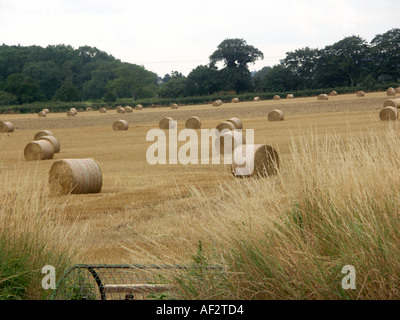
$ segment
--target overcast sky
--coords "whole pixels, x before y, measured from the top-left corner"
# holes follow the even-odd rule
[[[370,42],[375,35],[400,26],[400,0],[282,0],[278,1],[260,0],[143,0],[139,1],[117,0],[0,0],[0,44],[29,46],[34,45],[44,46],[62,44],[70,45],[75,48],[86,45],[95,47],[110,54],[124,62],[139,64],[161,76],[172,71],[178,71],[186,75],[197,66],[207,64],[210,56],[221,42],[228,38],[241,38],[263,52],[265,59],[249,66],[251,71],[258,70],[265,66],[273,66],[285,57],[284,53],[308,46],[312,48],[322,48],[351,35],[358,35]]]

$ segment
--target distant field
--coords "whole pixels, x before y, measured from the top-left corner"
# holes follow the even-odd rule
[[[64,207],[68,221],[82,231],[81,236],[74,238],[82,254],[78,263],[138,263],[150,261],[132,261],[132,253],[127,250],[148,250],[167,261],[186,262],[192,255],[203,231],[199,226],[207,223],[208,216],[202,214],[191,200],[196,192],[202,192],[203,197],[214,199],[216,206],[224,196],[224,189],[238,182],[230,173],[228,165],[149,165],[146,161],[146,151],[152,142],[146,142],[146,133],[153,128],[158,128],[158,121],[166,115],[178,120],[179,129],[184,128],[184,121],[190,116],[199,116],[202,121],[202,128],[214,128],[220,121],[233,117],[241,118],[245,129],[255,129],[255,143],[269,144],[278,149],[285,167],[285,156],[289,153],[292,137],[296,139],[305,135],[311,130],[321,137],[332,132],[343,136],[350,135],[361,136],[369,132],[382,133],[389,124],[378,119],[379,109],[387,98],[386,92],[378,93],[367,93],[365,97],[358,97],[354,94],[330,97],[328,101],[317,101],[316,97],[238,103],[225,103],[220,108],[209,105],[181,106],[176,111],[169,108],[148,108],[128,114],[119,114],[113,109],[102,115],[98,111],[81,112],[75,117],[67,117],[65,113],[49,113],[46,118],[38,118],[37,114],[0,115],[0,120],[11,121],[15,126],[15,132],[0,135],[0,165],[3,169],[2,177],[11,177],[5,180],[10,191],[16,188],[12,181],[14,176],[27,177],[27,187],[34,181],[41,181],[47,186],[48,172],[54,160],[68,158],[93,158],[99,162],[103,176],[103,188],[100,194],[60,196],[48,196]],[[61,152],[51,160],[36,162],[25,162],[23,154],[24,146],[30,142],[37,131],[45,129],[52,130],[61,142]],[[268,112],[280,108],[285,114],[285,120],[280,122],[269,122],[267,118]],[[130,126],[128,131],[114,132],[111,127],[113,122],[118,119],[128,120]],[[155,242],[163,245],[153,246]]]

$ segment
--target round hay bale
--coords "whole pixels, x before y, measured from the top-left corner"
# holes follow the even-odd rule
[[[62,159],[54,162],[49,171],[49,179],[48,179],[50,191],[54,194],[78,194],[99,193],[102,187],[102,172],[97,162],[92,159]]]
[[[231,122],[226,121],[224,122],[223,122],[217,125],[216,128],[218,131],[218,133],[217,134],[222,132],[222,131],[227,129],[228,130],[232,131],[235,130],[235,127],[233,123]]]
[[[95,110],[91,107],[87,107],[86,110],[88,112],[93,111]]]
[[[261,98],[259,97],[254,97],[254,101],[261,101]]]
[[[132,113],[133,112],[133,108],[129,106],[126,106],[124,107],[125,113]]]
[[[139,104],[135,106],[135,110],[142,110],[143,108],[144,107],[140,104]]]
[[[121,113],[121,114],[125,113],[125,109],[122,107],[118,109],[117,108],[117,113]]]
[[[235,130],[233,131],[226,132],[221,135],[215,139],[215,148],[220,151],[221,155],[225,153],[225,144],[228,143],[232,143],[231,148],[227,150],[227,151],[232,153],[236,147],[237,147],[247,143],[246,142],[244,135],[240,132]]]
[[[46,114],[51,112],[50,111],[49,109],[43,109],[42,111],[46,113]]]
[[[393,120],[397,120],[398,118],[398,109],[394,107],[385,107],[380,111],[379,116],[380,120],[386,121]]]
[[[357,97],[364,97],[365,95],[366,94],[362,91],[357,91],[356,94]]]
[[[116,107],[116,109],[117,111],[121,109],[122,109],[124,108],[120,105]]]
[[[48,130],[43,130],[41,131],[40,131],[35,134],[34,139],[35,141],[39,139],[40,137],[45,136],[55,136],[54,133]]]
[[[235,97],[237,98],[233,98],[232,101],[231,99],[232,103],[238,103],[239,102],[239,98]]]
[[[175,120],[171,117],[166,117],[162,119],[161,119],[159,123],[159,128],[162,129],[170,129],[170,121],[174,121]],[[171,123],[171,128],[174,128],[175,127],[174,123]]]
[[[239,118],[236,117],[232,118],[231,118],[225,121],[230,122],[234,125],[235,129],[243,129],[243,125],[241,120]]]
[[[171,109],[178,109],[178,104],[174,103],[171,104]]]
[[[388,95],[386,96],[395,96],[396,94],[395,90],[392,88],[392,90],[387,90],[386,94]]]
[[[59,153],[60,151],[60,144],[58,139],[54,136],[42,136],[38,138],[37,141],[43,140],[47,140],[48,141],[53,145],[54,149],[54,153]]]
[[[38,117],[46,117],[47,114],[45,113],[47,112],[41,111],[38,113]]]
[[[128,122],[125,120],[118,120],[114,122],[112,126],[113,130],[116,131],[128,130],[129,126]]]
[[[337,92],[335,91],[331,91],[329,95],[332,96],[337,96]]]
[[[103,107],[104,108],[100,108],[99,111],[101,113],[106,113],[107,111],[107,109]]]
[[[7,121],[0,121],[0,132],[4,132],[2,133],[8,132],[6,133],[10,132],[13,132],[14,130],[14,126],[11,122]]]
[[[222,101],[220,100],[216,100],[212,102],[212,106],[217,107],[221,106],[222,105]]]
[[[49,141],[45,140],[39,140],[37,141],[33,141],[27,144],[24,150],[24,156],[27,161],[43,160],[52,159],[54,155],[55,151],[53,144]]]
[[[287,99],[293,99],[294,98],[294,94],[287,94]]]
[[[329,98],[327,94],[319,94],[317,97],[318,100],[328,100],[328,98]]]
[[[283,121],[284,119],[284,113],[280,110],[272,110],[268,115],[268,120],[271,121]]]
[[[196,116],[192,116],[186,120],[185,124],[185,128],[192,129],[200,129],[201,127],[201,121],[199,117]]]
[[[398,93],[400,93],[400,86],[396,88],[395,87],[395,92]]]
[[[272,175],[276,174],[279,167],[279,156],[275,149],[268,145],[257,144],[253,145],[248,145],[246,144],[235,148],[233,156],[232,163],[231,167],[232,173],[235,177],[263,177]],[[238,164],[238,160],[240,157],[245,158],[246,162],[242,164]]]
[[[77,111],[70,109],[72,110],[67,111],[67,116],[71,117],[75,117],[73,116],[77,115]]]
[[[274,95],[273,98],[273,100],[280,100],[281,99],[279,95]]]
[[[383,106],[384,107],[394,107],[399,109],[400,107],[400,98],[395,98],[393,99],[389,99],[384,101]]]

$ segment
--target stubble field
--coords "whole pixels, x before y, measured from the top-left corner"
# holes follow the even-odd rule
[[[200,164],[196,165],[149,165],[146,160],[146,150],[153,143],[146,140],[146,133],[153,128],[157,128],[161,118],[170,116],[178,121],[178,130],[183,129],[185,120],[191,116],[199,116],[202,122],[202,129],[213,128],[220,122],[232,117],[238,117],[242,120],[244,129],[255,129],[255,143],[269,144],[278,150],[284,167],[293,142],[307,136],[310,132],[322,138],[333,133],[345,139],[349,136],[360,137],[372,132],[383,135],[390,123],[378,120],[379,110],[387,97],[385,92],[377,93],[367,93],[365,97],[358,97],[354,94],[330,97],[328,101],[317,101],[317,97],[307,98],[296,98],[291,100],[226,103],[217,108],[210,105],[181,106],[176,110],[165,108],[145,109],[128,114],[119,114],[113,109],[102,115],[98,111],[81,112],[75,117],[67,117],[65,113],[49,113],[46,118],[38,118],[36,114],[12,115],[0,115],[0,120],[11,121],[15,126],[15,132],[0,135],[0,165],[3,190],[22,193],[40,184],[44,186],[42,196],[62,209],[64,228],[73,230],[73,234],[64,245],[75,248],[77,254],[76,263],[156,263],[160,261],[182,263],[189,261],[196,249],[199,240],[206,241],[209,229],[225,231],[226,226],[219,228],[213,224],[218,223],[203,211],[204,205],[211,211],[220,206],[229,195],[229,188],[241,189],[247,182],[233,177],[227,165]],[[103,187],[100,194],[53,196],[47,188],[48,172],[55,159],[94,158],[100,165],[103,177]],[[55,155],[53,160],[26,162],[23,153],[25,145],[30,142],[37,131],[46,129],[54,132],[61,145],[61,152]],[[274,109],[281,109],[285,114],[285,121],[268,122],[267,114]],[[129,121],[129,131],[112,131],[112,123],[120,118]],[[266,177],[279,187],[281,177]],[[22,179],[25,190],[20,189]]]

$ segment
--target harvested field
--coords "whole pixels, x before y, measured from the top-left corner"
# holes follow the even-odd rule
[[[270,110],[279,109],[288,115],[294,115],[324,113],[355,111],[363,111],[374,110],[378,107],[382,107],[383,103],[387,100],[386,93],[368,93],[368,102],[364,99],[352,99],[353,94],[349,95],[340,95],[333,97],[321,104],[315,97],[305,98],[296,98],[292,100],[282,99],[278,101],[268,100],[222,104],[218,109],[210,105],[192,106],[183,106],[174,111],[174,119],[180,123],[184,123],[184,121],[195,113],[201,119],[216,119],[215,124],[220,120],[228,119],[234,116],[241,119],[250,118],[262,118],[266,116]],[[51,129],[78,128],[82,127],[103,126],[109,125],[115,121],[121,119],[127,120],[132,126],[137,125],[148,125],[157,122],[157,120],[170,115],[171,110],[168,106],[164,108],[143,108],[142,112],[130,114],[118,114],[116,110],[109,110],[105,116],[98,113],[80,113],[78,117],[71,118],[63,117],[58,113],[49,113],[45,119],[38,119],[37,115],[0,115],[0,119],[6,121],[11,121],[17,130],[22,129],[35,129],[40,130],[44,127]]]
[[[153,142],[145,141],[148,131],[158,127],[160,119],[170,116],[172,108],[144,108],[141,112],[120,114],[115,110],[109,110],[106,114],[82,112],[78,117],[66,117],[64,113],[50,113],[44,118],[38,118],[38,114],[0,115],[0,121],[11,121],[16,129],[12,134],[0,134],[1,151],[0,155],[1,175],[26,177],[27,185],[41,182],[46,186],[51,165],[58,159],[81,159],[92,158],[99,163],[102,173],[102,188],[100,193],[63,195],[59,196],[51,195],[47,187],[44,194],[65,208],[65,214],[69,223],[82,230],[82,236],[74,240],[80,249],[81,259],[76,263],[157,263],[146,260],[146,256],[136,261],[131,260],[131,250],[149,250],[156,256],[165,256],[166,261],[189,262],[202,234],[198,225],[207,221],[208,217],[201,214],[190,201],[196,195],[189,185],[198,189],[217,206],[221,200],[221,191],[227,185],[239,182],[232,175],[229,165],[222,164],[182,165],[150,165],[146,160],[146,151]],[[386,92],[366,94],[365,98],[359,99],[355,94],[337,95],[322,103],[314,97],[303,98],[226,103],[215,109],[212,105],[180,106],[172,115],[178,122],[178,131],[184,128],[186,119],[195,114],[201,119],[202,129],[211,129],[228,118],[237,117],[242,120],[245,128],[255,130],[255,144],[267,144],[275,148],[279,154],[282,166],[286,166],[285,159],[291,147],[291,136],[297,139],[311,129],[323,136],[330,132],[346,137],[350,132],[357,137],[372,131],[379,135],[391,125],[397,126],[397,121],[380,121],[379,112],[387,97]],[[62,149],[52,160],[40,161],[24,161],[24,148],[37,132],[44,129],[52,131],[62,142]],[[113,122],[121,119],[128,121],[131,128],[117,139],[110,129]],[[285,112],[285,121],[268,122],[268,113],[276,108]],[[12,179],[8,179],[10,192],[15,189]],[[153,241],[164,244],[156,247],[152,245]],[[181,146],[186,142],[179,142],[177,146]]]

